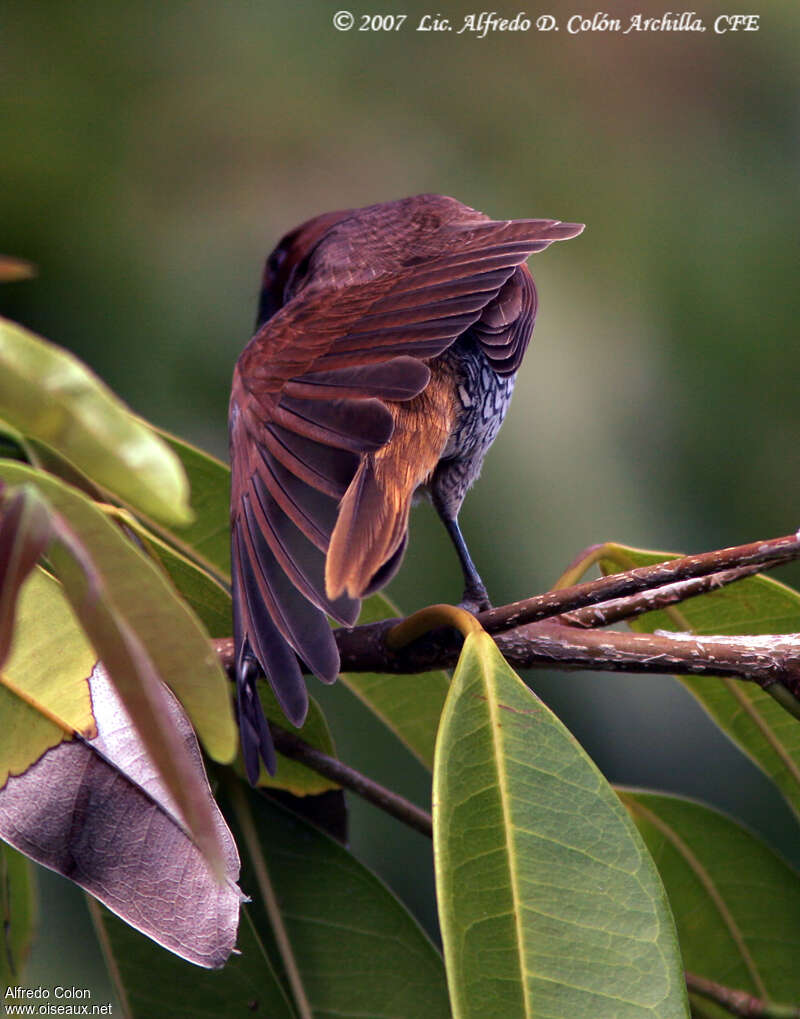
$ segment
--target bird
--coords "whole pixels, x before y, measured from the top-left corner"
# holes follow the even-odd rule
[[[453,543],[465,578],[462,605],[474,611],[489,607],[489,599],[458,524],[459,509],[502,423],[537,313],[537,292],[526,260],[552,243],[578,236],[584,225],[548,219],[496,220],[444,194],[423,195],[316,215],[286,234],[268,257],[263,274],[255,332],[234,367],[229,413],[231,476],[231,574],[237,707],[245,772],[253,785],[258,779],[261,759],[272,775],[278,761],[257,691],[257,679],[265,675],[284,714],[294,726],[302,726],[309,706],[304,670],[331,684],[339,672],[339,657],[329,618],[346,627],[356,623],[362,599],[382,588],[397,573],[407,544],[410,506],[417,495],[428,495]]]

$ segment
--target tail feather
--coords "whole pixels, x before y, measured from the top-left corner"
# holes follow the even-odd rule
[[[325,579],[327,595],[331,598],[336,598],[345,593],[352,597],[357,597],[368,588],[373,577],[394,554],[402,543],[406,534],[413,490],[405,492],[386,484],[386,478],[377,471],[374,456],[366,455],[340,505],[338,519],[332,535],[327,557]]]
[[[365,455],[339,506],[338,518],[332,533],[326,560],[325,583],[327,596],[333,600],[344,594],[351,598],[360,598],[390,578],[399,566],[405,547],[411,503],[415,491],[430,478],[445,448],[456,413],[453,381],[446,366],[440,363],[432,373],[430,382],[424,391],[410,401],[388,404],[394,423],[391,439],[380,449]]]

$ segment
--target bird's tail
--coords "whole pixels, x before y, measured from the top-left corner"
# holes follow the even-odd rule
[[[405,547],[411,503],[416,488],[428,481],[440,459],[450,434],[455,414],[451,378],[434,370],[428,387],[414,399],[388,405],[394,417],[394,431],[388,442],[376,452],[365,455],[340,504],[337,521],[331,536],[326,562],[325,583],[328,597],[334,599],[344,593],[358,599],[387,582],[399,566]]]
[[[353,592],[355,597],[360,597],[371,584],[372,579],[394,555],[403,542],[407,529],[412,492],[399,490],[376,464],[375,455],[367,455],[341,502],[337,522],[332,535],[327,557],[325,580],[328,595]]]

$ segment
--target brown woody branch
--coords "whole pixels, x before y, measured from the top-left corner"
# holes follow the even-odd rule
[[[764,689],[781,685],[792,697],[800,697],[800,635],[736,636],[697,636],[681,633],[628,633],[597,630],[601,626],[671,605],[800,557],[800,536],[794,535],[681,558],[620,573],[599,580],[549,592],[478,614],[477,620],[493,635],[503,655],[515,667],[694,675],[732,676],[758,683]],[[394,619],[335,631],[343,672],[415,673],[454,666],[460,650],[461,638],[453,629],[439,629],[397,650],[389,646],[385,637],[399,621]],[[225,667],[232,671],[232,640],[217,640],[216,648]]]
[[[800,532],[783,537],[675,559],[645,567],[638,567],[594,581],[548,592],[519,602],[489,610],[478,615],[479,622],[488,632],[497,633],[587,606],[625,597],[679,582],[721,574],[732,569],[754,566],[764,570],[800,557]]]
[[[573,670],[732,676],[758,683],[800,718],[800,634],[757,636],[699,636],[675,632],[631,633],[598,630],[603,626],[675,604],[800,557],[800,534],[677,559],[554,591],[479,614],[477,618],[512,665],[523,668],[550,667]],[[455,665],[460,651],[462,636],[451,628],[436,629],[399,648],[387,637],[400,621],[392,619],[335,631],[343,672],[417,673]],[[429,814],[279,726],[271,724],[277,750],[352,790],[426,835],[432,834]],[[233,675],[233,641],[229,637],[213,642],[224,668]]]

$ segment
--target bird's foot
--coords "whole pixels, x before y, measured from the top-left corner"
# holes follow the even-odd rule
[[[474,615],[492,608],[486,589],[482,586],[479,588],[469,588],[465,589],[464,594],[459,606]]]

